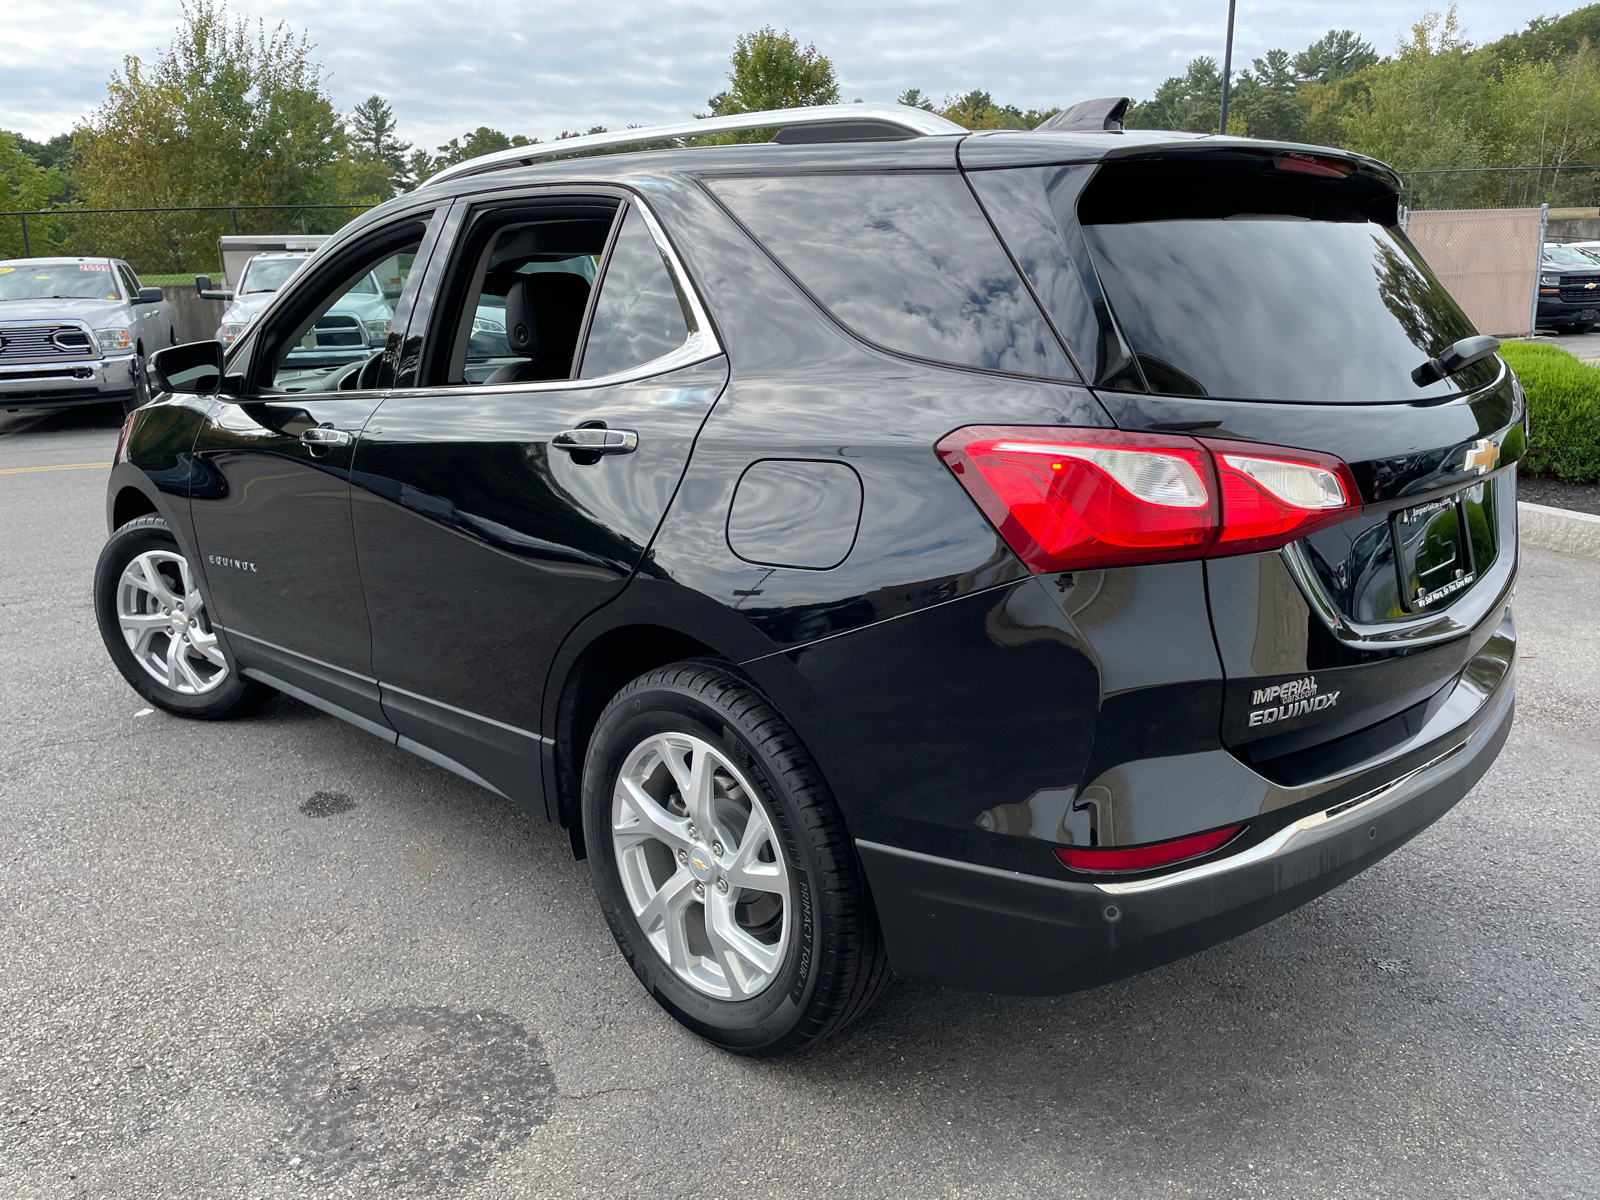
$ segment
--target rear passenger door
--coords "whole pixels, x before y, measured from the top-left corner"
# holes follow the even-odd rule
[[[618,194],[517,198],[467,208],[451,256],[436,256],[407,336],[407,366],[418,386],[392,392],[359,438],[352,477],[357,558],[372,623],[373,666],[386,715],[407,747],[541,811],[540,701],[553,652],[577,621],[618,594],[640,560],[684,471],[695,436],[726,380],[726,363],[657,223],[636,200]]]

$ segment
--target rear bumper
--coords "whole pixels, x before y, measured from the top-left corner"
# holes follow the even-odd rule
[[[67,363],[52,362],[0,365],[0,409],[49,408],[125,401],[135,396],[138,358],[130,355]]]
[[[896,972],[919,981],[1008,994],[1041,995],[1076,991],[1160,965],[1247,931],[1307,902],[1381,859],[1444,814],[1468,792],[1493,762],[1510,732],[1514,708],[1514,678],[1509,670],[1471,716],[1435,740],[1422,764],[1351,801],[1300,816],[1242,850],[1184,870],[1130,882],[1057,880],[960,862],[862,840],[858,842]]]

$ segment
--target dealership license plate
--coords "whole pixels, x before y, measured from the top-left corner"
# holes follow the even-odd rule
[[[1390,521],[1400,582],[1400,593],[1409,612],[1421,612],[1446,605],[1451,598],[1471,587],[1494,557],[1491,485],[1487,481],[1450,496],[1396,512]]]

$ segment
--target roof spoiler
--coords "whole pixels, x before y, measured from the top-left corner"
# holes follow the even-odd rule
[[[1046,133],[1076,131],[1101,132],[1122,132],[1122,122],[1130,103],[1129,97],[1106,97],[1081,102],[1068,107],[1037,126],[1035,132]]]

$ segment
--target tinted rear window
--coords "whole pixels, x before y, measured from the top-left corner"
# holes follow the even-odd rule
[[[1475,329],[1394,223],[1395,197],[1382,177],[1362,171],[1346,177],[1307,176],[1265,156],[1105,163],[1084,188],[1081,176],[1046,168],[1017,172],[1045,192],[1066,191],[1053,205],[1064,239],[1082,238],[1096,280],[1152,392],[1243,399],[1342,402],[1421,399],[1488,383],[1499,369],[1492,359],[1450,380],[1419,389],[1409,375],[1416,366]],[[1085,325],[1082,313],[1051,311],[1064,331]],[[1048,306],[1059,289],[1040,288]]]
[[[1070,379],[1076,378],[1062,349],[959,175],[909,174],[800,176],[710,180],[712,190],[809,292],[843,324],[863,338],[888,349],[934,361],[1022,375]]]

